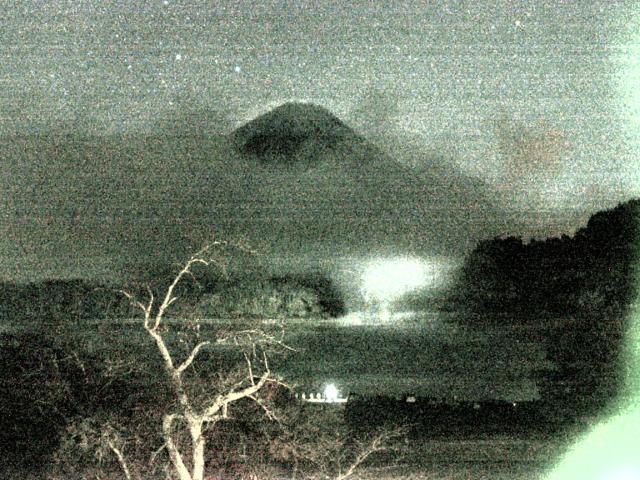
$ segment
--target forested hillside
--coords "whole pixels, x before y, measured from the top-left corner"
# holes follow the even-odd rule
[[[599,404],[612,397],[618,389],[621,369],[619,355],[621,340],[625,333],[628,307],[634,298],[638,253],[638,227],[640,220],[640,200],[634,199],[592,216],[585,227],[580,229],[572,236],[525,242],[520,238],[498,238],[481,242],[466,259],[449,299],[449,306],[465,313],[459,317],[478,324],[487,318],[500,318],[509,323],[544,324],[549,359],[556,365],[557,370],[543,379],[544,395],[568,394],[576,400],[588,398]],[[543,322],[555,318],[555,323]]]

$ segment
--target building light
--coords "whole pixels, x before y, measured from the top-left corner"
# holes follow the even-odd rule
[[[335,384],[328,384],[325,386],[324,393],[324,397],[326,402],[329,403],[334,403],[338,400],[339,396],[339,393],[337,388]]]

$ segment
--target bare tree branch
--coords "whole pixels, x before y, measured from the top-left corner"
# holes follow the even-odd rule
[[[112,441],[108,441],[108,445],[110,449],[114,452],[120,465],[127,480],[131,480],[131,475],[128,466],[120,449],[116,447]]]
[[[147,328],[149,335],[154,339],[164,361],[165,367],[169,374],[173,375],[175,370],[172,358],[163,338],[159,332],[154,328]]]
[[[235,332],[233,336],[234,341],[243,336],[247,336],[250,341],[257,340],[253,343],[264,343],[283,348],[285,350],[292,352],[297,352],[297,350],[283,342],[282,337],[278,338],[263,331],[255,329],[247,329]],[[218,342],[224,342],[229,339],[222,337]]]
[[[190,257],[183,265],[158,300],[158,306],[152,291],[148,288],[149,300],[146,304],[138,299],[131,293],[123,290],[119,291],[127,297],[131,304],[144,313],[144,328],[153,339],[163,360],[165,370],[172,381],[178,403],[178,412],[163,416],[162,431],[165,443],[152,458],[163,448],[167,449],[175,473],[180,480],[204,480],[204,458],[205,438],[202,433],[206,423],[211,424],[228,417],[229,405],[234,402],[243,398],[249,398],[256,402],[265,412],[268,418],[276,419],[275,415],[255,394],[268,382],[282,383],[269,378],[271,374],[265,350],[256,348],[256,344],[273,344],[289,350],[293,350],[282,342],[283,336],[279,339],[258,330],[246,330],[233,336],[234,344],[242,350],[245,359],[247,374],[233,386],[224,388],[213,400],[207,398],[204,409],[199,409],[194,406],[193,400],[183,384],[182,374],[192,365],[204,347],[211,345],[211,341],[204,341],[196,344],[185,360],[176,366],[161,327],[167,309],[179,299],[174,290],[185,276],[193,277],[192,268],[197,265],[208,266],[212,264],[225,271],[226,263],[224,259],[217,258],[212,249],[221,246],[232,246],[242,251],[251,252],[249,248],[241,244],[231,244],[225,241],[215,240]],[[175,422],[179,419],[183,422],[179,431],[188,430],[191,438],[190,465],[193,471],[189,471],[178,446],[173,439]],[[257,382],[254,371],[259,364],[263,371]],[[245,338],[248,344],[240,341],[241,337]],[[263,358],[258,359],[260,352]]]
[[[263,351],[263,364],[266,371],[266,372],[270,372],[269,364],[268,363],[268,359],[266,354],[267,353]]]
[[[243,355],[247,364],[247,368],[249,373],[248,376],[253,386],[255,383],[253,372],[252,363],[247,354],[243,350]]]
[[[162,427],[163,435],[168,452],[173,465],[180,479],[181,480],[191,480],[192,478],[186,466],[178,449],[173,440],[173,422],[178,416],[174,414],[164,415]]]
[[[132,294],[131,293],[124,290],[117,290],[117,292],[123,294],[129,301],[132,306],[141,310],[145,315],[145,319],[148,312],[147,306],[145,305],[140,301]]]
[[[176,368],[176,373],[180,374],[190,366],[193,362],[201,349],[206,346],[210,345],[211,341],[203,341],[196,345],[189,356],[181,365]]]
[[[260,406],[265,413],[266,417],[270,420],[279,422],[280,420],[274,412],[270,409],[268,407],[260,398],[254,395],[248,395],[247,398],[249,398],[253,400],[256,404]]]
[[[150,457],[149,464],[153,464],[154,463],[157,456],[167,447],[166,442],[165,442],[156,450],[152,453]]]
[[[351,477],[355,472],[367,459],[371,454],[387,449],[387,445],[389,441],[400,436],[405,433],[405,427],[399,427],[392,430],[386,430],[378,434],[367,444],[365,444],[354,460],[350,464],[345,473],[339,473],[335,480],[345,480]]]
[[[205,418],[213,417],[225,406],[236,401],[254,394],[264,386],[270,375],[270,371],[267,370],[263,373],[258,382],[238,391],[233,390],[223,395],[219,395],[213,403],[207,408],[205,410],[202,416]]]

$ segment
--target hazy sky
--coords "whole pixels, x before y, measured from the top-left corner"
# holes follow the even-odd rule
[[[402,2],[392,5],[364,1],[190,2],[175,0],[139,1],[0,1],[0,133],[5,148],[10,136],[52,131],[96,134],[183,131],[186,123],[215,132],[226,132],[282,102],[299,99],[322,105],[417,170],[426,157],[415,152],[437,152],[463,173],[475,176],[512,199],[511,209],[564,210],[605,206],[640,193],[640,132],[640,5],[636,2],[593,1]],[[34,175],[28,166],[3,163],[2,195],[17,195]],[[6,204],[2,211],[7,223],[19,221]]]

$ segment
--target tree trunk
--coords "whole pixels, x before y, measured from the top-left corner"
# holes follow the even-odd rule
[[[163,435],[170,458],[171,461],[180,480],[193,480],[182,459],[182,457],[178,449],[173,441],[173,425],[174,415],[165,415],[163,421]],[[201,476],[199,480],[203,480]]]
[[[191,418],[189,421],[189,427],[191,436],[193,452],[193,467],[192,480],[203,480],[204,476],[204,461],[205,439],[202,433],[202,420],[199,418]]]

